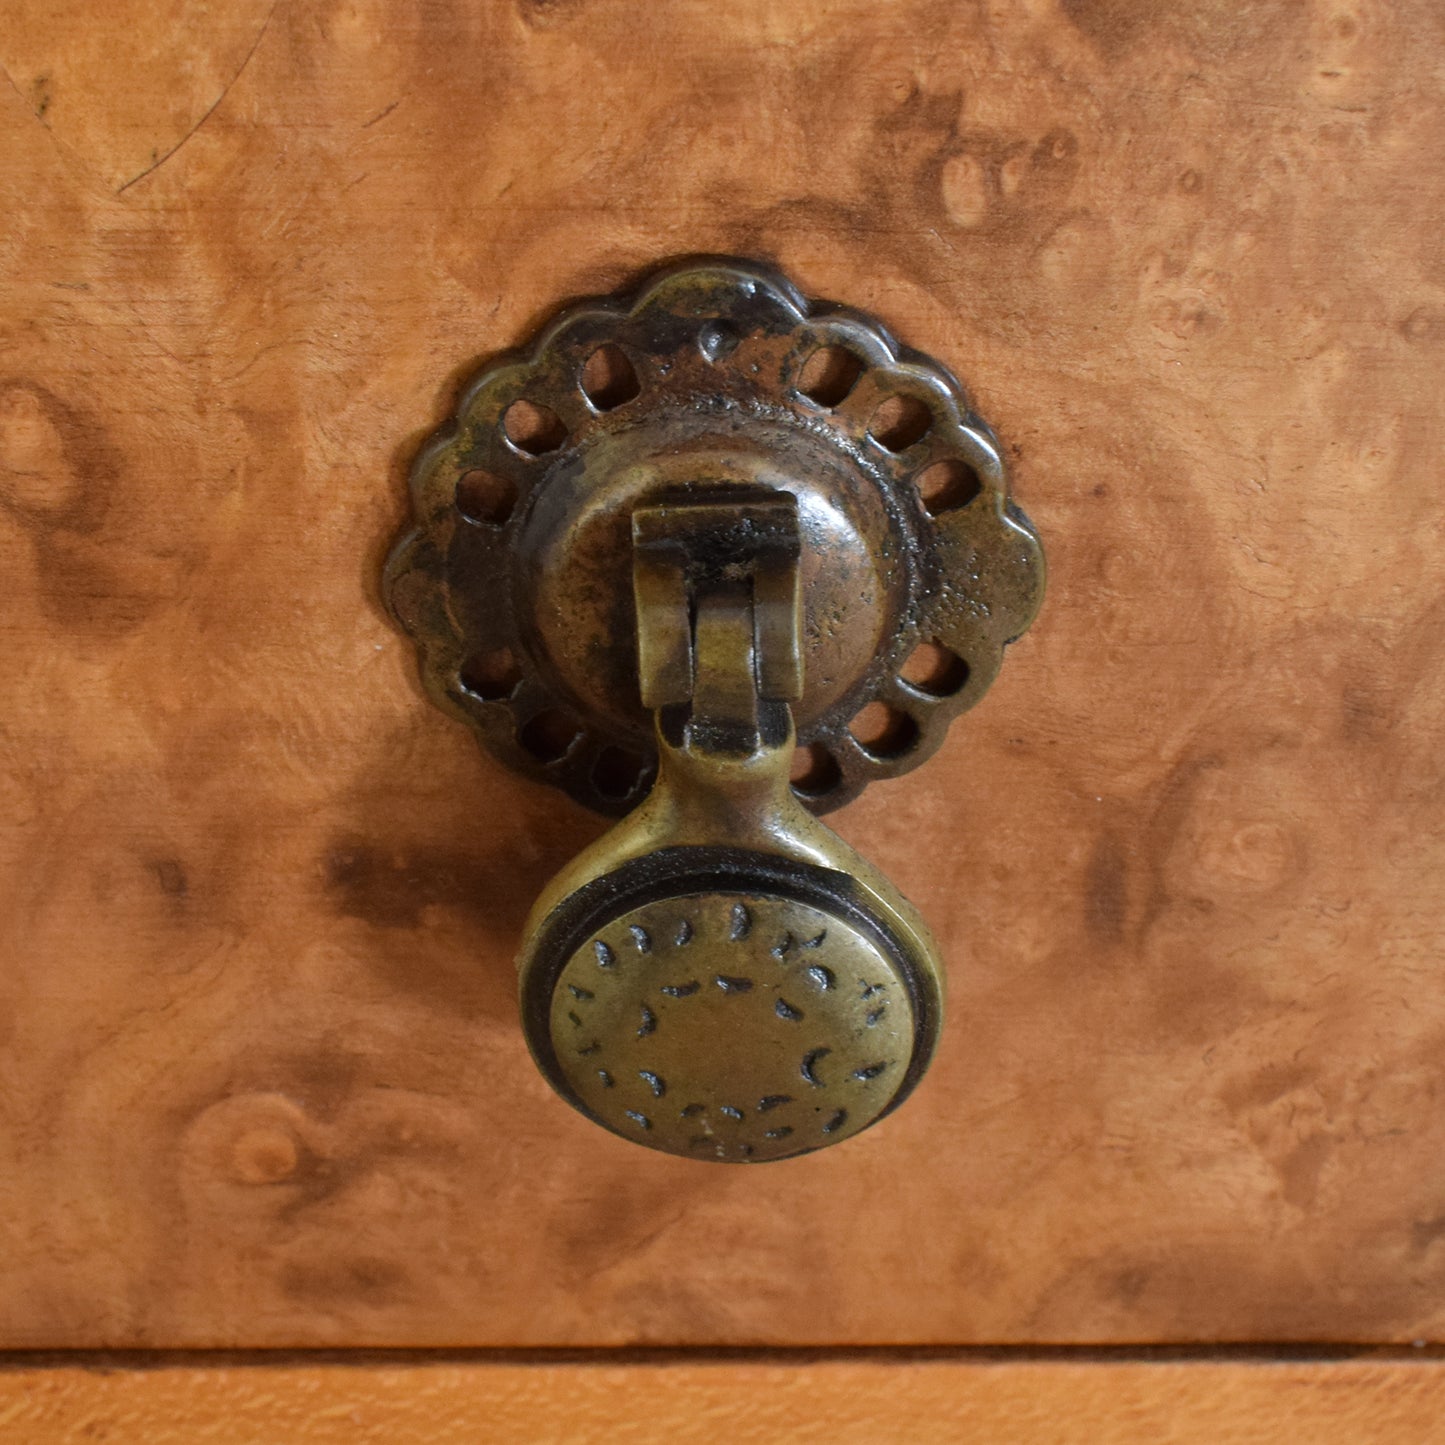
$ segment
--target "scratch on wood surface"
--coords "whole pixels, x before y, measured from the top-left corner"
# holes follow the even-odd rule
[[[398,108],[400,101],[399,97],[362,124],[360,128],[367,129],[383,120]]]
[[[34,102],[16,82],[9,70],[0,64],[0,74],[19,98],[36,121],[47,133],[59,149],[65,149],[49,123],[45,118],[44,108],[38,108]]]
[[[162,154],[158,155],[148,166],[117,188],[116,194],[120,195],[155,171],[178,152],[207,122],[224,100],[246,69],[265,35],[281,0],[274,0],[253,41],[235,72],[216,98],[199,119],[175,144]]]

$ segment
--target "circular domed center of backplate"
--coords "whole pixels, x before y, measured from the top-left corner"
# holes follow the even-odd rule
[[[610,922],[576,950],[558,977],[550,1013],[551,1040],[561,1072],[575,1097],[608,1129],[651,1147],[700,1160],[758,1162],[807,1152],[856,1134],[886,1110],[907,1074],[915,1039],[915,1012],[906,980],[896,963],[871,939],[838,916],[799,902],[740,894],[704,893],[646,903]]]
[[[575,452],[559,459],[536,492],[513,555],[518,618],[535,662],[586,719],[648,750],[652,726],[639,697],[632,573],[632,513],[665,494],[744,485],[775,487],[796,496],[802,537],[804,694],[793,713],[801,731],[856,685],[894,634],[906,608],[908,580],[881,485],[863,460],[795,424],[730,411],[711,416],[663,413],[634,428],[599,432]]]

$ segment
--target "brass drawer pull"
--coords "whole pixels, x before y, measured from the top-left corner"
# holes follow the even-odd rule
[[[780,277],[741,263],[713,262],[663,270],[631,298],[597,301],[565,313],[522,355],[493,364],[466,389],[454,425],[423,450],[412,475],[416,525],[393,550],[384,580],[391,609],[416,640],[429,693],[506,762],[623,820],[550,883],[529,919],[520,960],[523,1022],[534,1057],[554,1088],[584,1113],[625,1138],[695,1159],[753,1162],[789,1157],[850,1137],[896,1107],[924,1073],[940,1027],[941,968],[926,926],[895,888],[814,816],[923,761],[996,675],[1004,646],[1027,628],[1042,595],[1043,555],[1031,526],[1010,503],[1001,455],[950,375],[856,312],[811,307]]]

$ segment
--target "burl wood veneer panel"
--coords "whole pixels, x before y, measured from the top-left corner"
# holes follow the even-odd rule
[[[0,542],[4,917],[0,917],[0,1344],[17,1345],[1078,1341],[1438,1338],[1445,1330],[1445,835],[1445,508],[1439,476],[1445,313],[1440,7],[1410,3],[855,3],[851,0],[489,3],[55,4],[8,2],[0,24]],[[993,692],[926,769],[872,791],[837,820],[935,922],[951,966],[952,1014],[934,1073],[905,1111],[859,1141],[794,1163],[733,1170],[665,1159],[612,1140],[552,1099],[523,1053],[510,964],[524,911],[546,877],[600,828],[562,796],[506,775],[419,694],[411,649],[378,607],[377,568],[404,510],[404,466],[476,359],[519,338],[561,297],[610,289],[670,255],[699,250],[774,259],[814,293],[865,306],[962,372],[1014,457],[1017,491],[1051,549],[1051,596]]]

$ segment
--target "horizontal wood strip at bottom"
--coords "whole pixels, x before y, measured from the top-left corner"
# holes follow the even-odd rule
[[[623,1445],[728,1440],[849,1445],[853,1442],[1047,1442],[1051,1445],[1097,1445],[1131,1441],[1276,1445],[1289,1438],[1321,1445],[1403,1445],[1441,1439],[1445,1420],[1445,1364],[1431,1359],[1272,1361],[1266,1358],[1163,1360],[944,1358],[902,1360],[861,1356],[791,1361],[764,1357],[680,1357],[638,1364],[605,1360],[525,1363],[472,1359],[366,1362],[324,1361],[168,1363],[153,1368],[95,1362],[17,1365],[0,1372],[0,1439],[34,1445],[134,1441],[155,1445],[224,1445],[380,1441],[398,1445],[448,1445],[452,1442]]]

